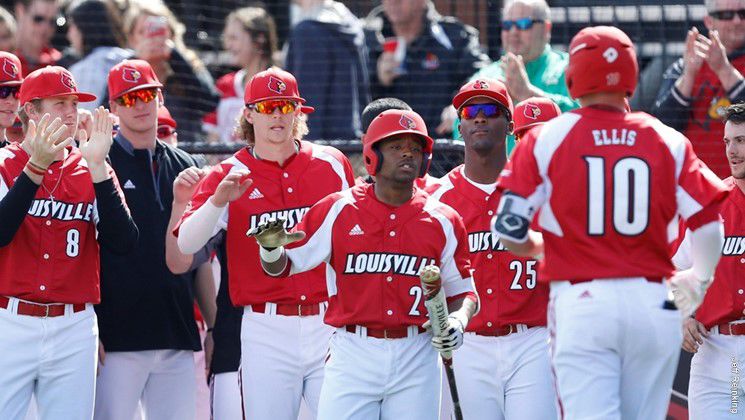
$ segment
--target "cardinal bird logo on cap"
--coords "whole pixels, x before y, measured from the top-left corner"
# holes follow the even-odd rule
[[[2,68],[4,73],[14,79],[17,77],[19,71],[18,70],[17,66],[11,61],[7,59],[3,59],[3,66]]]
[[[122,79],[127,82],[133,83],[137,83],[141,77],[143,75],[137,70],[132,68],[124,67],[122,70]]]
[[[532,104],[526,104],[526,106],[524,109],[524,116],[530,119],[537,120],[541,113],[541,109],[537,106]]]
[[[410,130],[415,130],[416,128],[416,124],[414,120],[409,117],[405,115],[402,115],[399,121],[399,124],[404,128]]]
[[[272,76],[271,75],[269,81],[268,86],[269,90],[278,94],[282,94],[286,89],[287,88],[286,83],[279,79]]]
[[[76,89],[76,85],[70,74],[63,72],[61,75],[61,80],[62,84],[71,89],[74,90]]]
[[[488,83],[482,80],[478,80],[474,82],[473,87],[475,89],[488,89],[489,87]]]

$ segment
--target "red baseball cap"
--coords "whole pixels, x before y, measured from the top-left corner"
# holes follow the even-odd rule
[[[172,117],[168,109],[163,105],[159,107],[158,112],[157,123],[160,127],[160,125],[167,125],[173,128],[177,128],[177,123]]]
[[[153,69],[147,61],[139,59],[133,59],[129,60],[124,60],[110,69],[108,77],[108,90],[110,99],[114,100],[132,91],[149,88],[161,88],[163,87]]]
[[[492,79],[483,78],[471,81],[462,86],[453,99],[452,104],[456,109],[460,109],[467,101],[477,97],[485,97],[494,100],[509,110],[510,114],[513,114],[513,104],[506,87],[502,82]]]
[[[255,74],[246,85],[244,96],[244,103],[248,105],[267,100],[285,99],[295,101],[303,104],[307,101],[299,95],[298,87],[296,79],[292,74],[277,67],[272,67],[264,71]],[[313,107],[303,105],[300,108],[303,113],[310,113],[314,111]]]
[[[94,101],[98,98],[91,93],[79,92],[75,81],[71,73],[65,68],[58,66],[48,66],[31,72],[23,81],[19,93],[20,104],[23,105],[31,100],[73,95],[77,96],[80,102],[90,102]]]
[[[21,72],[22,67],[19,58],[15,55],[11,53],[3,51],[0,51],[0,86],[17,86],[22,84],[23,80]]]
[[[554,102],[547,98],[539,97],[533,97],[520,102],[515,107],[515,112],[513,117],[514,123],[514,132],[515,136],[519,136],[529,129],[537,125],[544,123],[561,114],[561,110]]]

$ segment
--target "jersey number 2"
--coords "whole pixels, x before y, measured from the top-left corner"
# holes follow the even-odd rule
[[[525,269],[523,270],[523,262],[518,260],[512,260],[510,264],[509,268],[515,272],[514,277],[509,290],[522,290],[523,286],[519,283],[524,270],[526,277],[525,286],[529,289],[533,289],[536,287],[537,275],[535,268],[536,260],[530,260],[525,262]]]
[[[597,236],[605,234],[605,191],[612,191],[611,203],[612,209],[612,226],[619,234],[627,236],[635,236],[640,234],[647,228],[649,219],[650,169],[644,160],[634,157],[628,157],[618,160],[613,167],[611,186],[607,189],[605,177],[605,158],[596,156],[584,156],[588,171],[587,175],[588,183],[588,218],[588,235]]]

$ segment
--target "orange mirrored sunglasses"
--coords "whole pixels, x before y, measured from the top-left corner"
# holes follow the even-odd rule
[[[133,91],[125,94],[116,99],[117,103],[121,105],[129,108],[135,105],[137,99],[138,99],[145,103],[149,103],[150,102],[157,97],[157,88],[151,88],[147,89],[142,89]]]

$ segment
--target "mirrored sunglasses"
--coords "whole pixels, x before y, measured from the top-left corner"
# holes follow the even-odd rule
[[[502,21],[502,30],[506,31],[510,31],[514,26],[519,30],[527,30],[532,28],[535,23],[541,23],[544,21],[540,19],[534,19],[528,17],[522,18],[514,20],[506,20]]]
[[[459,115],[461,119],[469,120],[476,118],[480,111],[487,118],[493,118],[498,117],[504,114],[503,109],[499,105],[493,104],[475,104],[473,105],[467,105],[462,107],[459,111]]]
[[[137,99],[138,99],[145,103],[149,103],[150,102],[157,97],[157,88],[151,88],[149,89],[142,89],[127,93],[116,99],[117,103],[121,105],[129,108],[135,105]]]
[[[275,109],[279,109],[281,114],[289,114],[295,111],[297,107],[297,103],[293,101],[287,100],[268,100],[253,104],[247,105],[250,109],[253,109],[262,114],[274,114]]]

